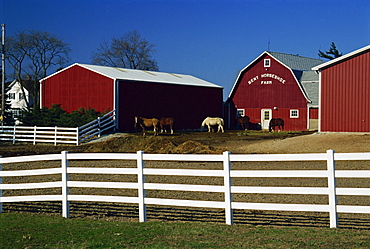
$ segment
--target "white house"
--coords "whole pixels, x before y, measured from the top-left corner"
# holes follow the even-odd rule
[[[28,101],[29,95],[28,90],[24,88],[24,94],[22,91],[21,85],[18,81],[14,80],[9,86],[9,90],[6,92],[7,96],[7,100],[10,104],[13,119],[14,118],[15,119],[19,116],[21,115],[21,110],[27,107],[26,101],[25,99],[26,97]],[[25,94],[26,96],[23,95]]]

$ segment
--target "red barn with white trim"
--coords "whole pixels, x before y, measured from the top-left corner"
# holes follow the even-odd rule
[[[311,69],[318,71],[320,75],[320,122],[319,131],[326,132],[370,132],[370,45],[317,66]]]
[[[60,104],[63,109],[70,112],[83,108],[92,108],[100,112],[116,110],[118,118],[118,130],[123,131],[133,130],[134,116],[151,117],[171,117],[175,119],[174,129],[199,129],[204,118],[208,116],[222,116],[222,106],[223,102],[222,87],[189,75],[138,70],[82,64],[76,63],[41,80],[41,105],[50,108],[52,104]]]
[[[318,75],[310,69],[315,65],[322,64],[322,60],[304,57],[296,55],[265,51],[245,68],[241,70],[231,91],[227,100],[225,109],[228,114],[226,118],[231,128],[235,126],[235,121],[237,116],[249,116],[251,124],[256,124],[263,129],[268,129],[268,125],[271,118],[282,118],[285,123],[285,130],[296,131],[302,131],[310,129],[317,129],[318,109]]]

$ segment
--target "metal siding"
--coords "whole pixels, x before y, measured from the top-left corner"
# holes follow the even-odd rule
[[[216,88],[176,85],[155,83],[124,81],[119,81],[119,129],[123,131],[133,130],[134,126],[134,116],[140,116],[150,118],[173,117],[175,121],[174,126],[174,130],[185,129],[199,129],[204,118],[208,116],[222,116],[223,101],[222,88]]]
[[[250,113],[246,112],[246,115],[250,116],[251,122],[256,123],[261,122],[261,109],[272,109],[273,113],[272,114],[273,118],[283,118],[285,122],[285,126],[286,130],[307,130],[307,101],[298,85],[294,76],[290,70],[266,54],[258,60],[246,71],[240,76],[238,84],[235,89],[235,92],[231,99],[239,110],[243,108],[250,111]],[[266,73],[270,73],[279,76],[285,80],[284,84],[279,81],[279,80],[268,77],[265,78],[259,77]],[[290,116],[290,109],[299,109],[299,118],[291,119]],[[271,66],[267,68],[263,67],[264,59],[271,59]],[[259,76],[258,79],[249,84],[248,82],[256,76]],[[272,81],[272,84],[261,84],[261,81]],[[274,111],[274,107],[278,107],[278,111]]]
[[[80,108],[92,108],[98,111],[112,110],[114,108],[113,104],[114,92],[113,94],[114,81],[111,79],[80,67],[81,66],[74,66],[66,70],[47,79],[42,82],[42,105],[49,108],[53,104],[61,104],[61,106],[65,111],[70,112],[77,110]]]
[[[321,115],[321,131],[344,132],[370,132],[370,111],[369,107],[370,83],[370,52],[368,52],[349,59],[325,69],[321,73],[322,86]]]

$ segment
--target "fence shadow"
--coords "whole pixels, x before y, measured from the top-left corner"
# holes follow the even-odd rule
[[[234,210],[234,224],[238,224],[256,226],[276,226],[329,228],[329,214],[325,213],[295,212],[288,212],[249,210]],[[77,218],[100,219],[111,221],[130,222],[139,222],[139,210],[138,206],[133,204],[107,203],[77,202],[71,202],[70,205],[71,218]],[[225,224],[225,212],[221,209],[207,209],[163,206],[155,206],[147,205],[147,221],[178,222],[204,222]],[[17,203],[3,203],[3,213],[26,213],[57,216],[61,216],[62,210],[62,206],[60,202],[21,202]],[[353,215],[339,214],[339,228],[370,230],[370,216],[362,215]]]

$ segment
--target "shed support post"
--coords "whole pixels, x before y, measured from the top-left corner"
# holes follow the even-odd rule
[[[337,228],[338,226],[337,205],[336,186],[335,169],[334,150],[327,150],[327,164],[328,178],[329,206],[330,226],[330,228]]]
[[[138,151],[137,154],[137,158],[138,178],[138,184],[139,212],[139,222],[144,222],[147,220],[146,217],[146,204],[145,206],[146,191],[144,187],[145,180],[145,176],[143,172],[145,167],[143,157],[144,152],[142,151]]]

